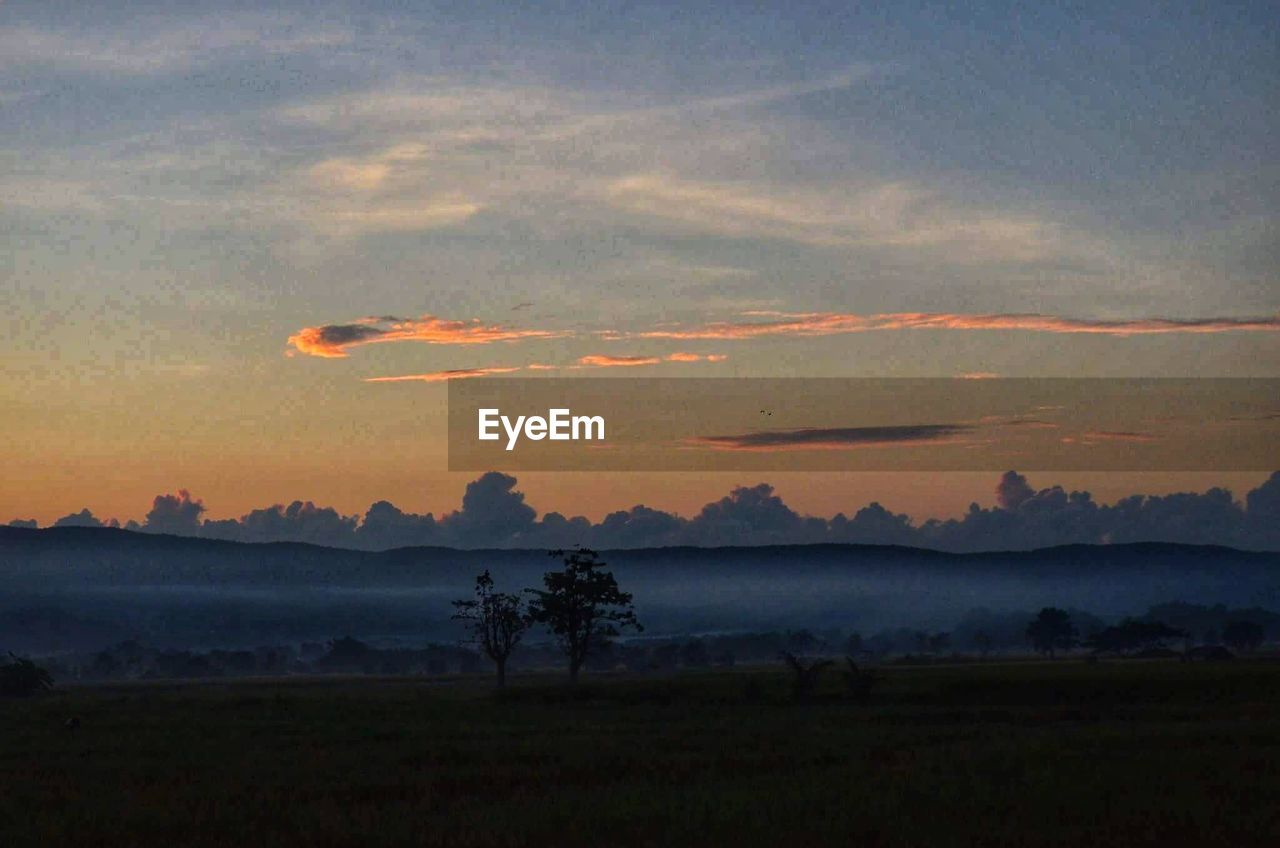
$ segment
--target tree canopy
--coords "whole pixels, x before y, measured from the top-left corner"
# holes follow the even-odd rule
[[[631,594],[621,591],[613,574],[595,551],[583,548],[566,551],[562,550],[551,551],[550,555],[561,558],[564,566],[562,570],[545,572],[543,580],[545,588],[527,590],[534,596],[529,605],[529,616],[532,621],[545,625],[556,637],[569,662],[570,679],[576,681],[581,667],[593,647],[629,628],[639,631],[643,630],[634,613]]]

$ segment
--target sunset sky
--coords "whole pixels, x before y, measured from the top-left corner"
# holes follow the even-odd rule
[[[381,498],[420,512],[454,510],[471,475],[445,471],[446,380],[544,372],[561,376],[1280,376],[1280,170],[1276,153],[1280,25],[1273,4],[1086,4],[1031,10],[1020,4],[826,4],[656,3],[483,3],[303,5],[141,3],[65,4],[0,3],[0,408],[0,518],[51,520],[86,506],[102,517],[139,518],[157,493],[190,489],[218,519],[301,497],[355,514]],[[795,510],[827,515],[875,500],[917,517],[954,514],[975,500],[990,504],[997,474],[777,474],[768,477]],[[593,517],[640,502],[685,513],[758,475],[520,474],[534,507]],[[1091,488],[1097,498],[1228,484],[1240,495],[1267,474],[1072,474],[1032,480]]]

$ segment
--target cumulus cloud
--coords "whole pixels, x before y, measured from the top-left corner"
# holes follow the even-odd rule
[[[197,521],[204,504],[186,493],[157,496],[145,526],[130,522],[129,529],[152,530],[165,525],[182,534],[247,542],[291,541],[374,550],[420,545],[438,545],[465,548],[547,548],[582,544],[601,549],[686,545],[698,546],[831,543],[890,544],[958,551],[1027,549],[1059,545],[1160,541],[1280,550],[1280,471],[1247,495],[1243,504],[1225,489],[1154,496],[1137,494],[1108,505],[1096,502],[1088,491],[1067,491],[1058,485],[1036,489],[1024,475],[1012,470],[1002,475],[994,489],[996,504],[988,508],[975,503],[960,518],[915,522],[875,501],[855,511],[851,519],[842,512],[829,519],[798,514],[767,483],[737,488],[689,518],[641,505],[611,513],[599,522],[553,512],[540,517],[510,475],[489,471],[467,485],[460,509],[441,517],[405,512],[385,500],[373,504],[361,519],[304,500],[252,511],[236,519]],[[60,519],[54,526],[104,527],[87,509]]]
[[[916,541],[916,531],[908,515],[892,513],[878,502],[873,502],[856,512],[851,520],[841,512],[831,519],[829,529],[830,541],[855,544],[910,545]]]
[[[1001,478],[996,488],[997,504],[1002,508],[1008,510],[1016,509],[1023,503],[1035,495],[1035,491],[1029,484],[1026,477],[1012,470],[1005,473]]]
[[[280,504],[250,512],[237,520],[204,521],[201,534],[214,538],[248,542],[293,541],[333,546],[350,546],[358,520],[357,516],[342,516],[332,508],[316,506],[312,501],[295,501],[287,506]]]
[[[730,451],[833,450],[919,444],[936,444],[948,442],[973,430],[972,426],[959,424],[911,425],[838,428],[804,428],[788,430],[759,431],[745,434],[703,436],[685,440],[687,445]]]
[[[142,528],[149,532],[179,535],[197,535],[200,529],[200,517],[206,508],[201,500],[192,500],[189,492],[184,489],[175,494],[156,495],[151,511],[146,515]]]
[[[707,505],[689,523],[685,534],[699,545],[774,544],[822,541],[827,523],[822,519],[804,518],[788,507],[769,484],[762,483],[755,486],[735,488],[728,496]]]
[[[299,353],[326,358],[346,358],[350,348],[373,343],[408,341],[449,345],[473,345],[559,337],[560,332],[518,329],[483,323],[478,320],[452,320],[425,315],[415,319],[387,316],[362,318],[348,324],[334,324],[302,328],[287,341]]]
[[[55,527],[91,527],[98,528],[106,526],[102,521],[95,517],[89,509],[85,508],[78,513],[69,514],[56,520],[52,526]]]
[[[533,527],[536,511],[526,503],[524,494],[515,489],[517,481],[515,477],[497,472],[489,472],[467,485],[460,510],[451,514],[444,519],[447,529],[453,536],[466,539],[474,545],[490,545],[499,546],[526,533]]]
[[[386,500],[372,504],[354,534],[356,543],[360,547],[378,550],[421,545],[440,544],[441,529],[432,514],[419,515],[404,512]]]

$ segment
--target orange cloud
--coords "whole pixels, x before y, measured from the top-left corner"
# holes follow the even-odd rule
[[[521,369],[517,367],[485,367],[483,368],[455,369],[421,374],[365,378],[364,382],[380,383],[387,382],[442,382],[457,379],[463,379],[481,377],[492,374],[510,373]]]
[[[632,338],[692,339],[721,339],[732,340],[771,336],[821,336],[881,330],[916,329],[978,330],[1015,330],[1056,333],[1124,336],[1154,334],[1280,331],[1280,316],[1260,318],[1144,319],[1117,320],[1077,319],[1035,314],[898,313],[875,314],[748,312],[746,316],[775,319],[743,322],[717,322],[689,329],[661,329],[625,334]],[[612,338],[622,338],[617,334],[607,334]]]
[[[299,353],[326,358],[345,358],[349,348],[365,344],[401,341],[415,341],[433,344],[484,344],[559,337],[564,334],[551,331],[517,329],[484,324],[477,319],[468,321],[444,319],[429,315],[414,319],[397,318],[392,316],[362,318],[347,324],[334,324],[303,328],[287,340]]]
[[[713,354],[699,354],[683,352],[676,352],[663,357],[653,356],[620,356],[601,354],[586,355],[577,360],[577,367],[627,367],[656,365],[664,361],[684,363],[701,362],[720,362],[727,359],[727,355]]]
[[[726,355],[714,354],[707,354],[707,355],[683,352],[675,352],[664,358],[668,361],[675,362],[697,362],[701,361],[712,362],[719,362],[724,361],[728,358]]]
[[[661,359],[657,357],[633,356],[587,355],[577,359],[577,365],[589,367],[628,367],[654,365],[660,363]]]

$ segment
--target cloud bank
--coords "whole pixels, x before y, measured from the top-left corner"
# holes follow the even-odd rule
[[[1067,491],[1058,486],[1036,489],[1024,475],[1009,470],[994,486],[995,506],[983,507],[975,502],[961,518],[916,523],[873,502],[857,510],[827,518],[802,515],[789,508],[768,483],[736,489],[690,518],[643,505],[610,514],[598,522],[553,512],[538,515],[510,475],[490,471],[468,484],[458,510],[439,516],[406,512],[384,500],[371,505],[362,518],[302,500],[254,510],[237,519],[201,520],[205,505],[185,491],[157,496],[143,523],[127,523],[125,529],[248,542],[290,541],[371,550],[420,545],[472,548],[554,548],[580,544],[602,549],[689,545],[695,546],[842,543],[904,545],[953,551],[1027,549],[1068,544],[1097,544],[1147,541],[1221,545],[1263,550],[1280,550],[1280,471],[1239,501],[1226,489],[1158,496],[1135,494],[1108,505],[1096,502],[1088,491]],[[53,526],[120,526],[118,521],[103,522],[86,509],[59,519]],[[34,522],[21,520],[11,526],[32,526]]]

